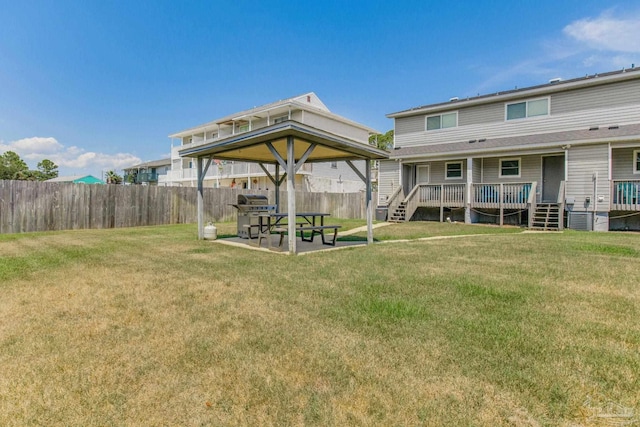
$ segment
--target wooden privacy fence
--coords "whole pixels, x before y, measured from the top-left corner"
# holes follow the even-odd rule
[[[191,223],[197,223],[197,193],[194,187],[176,187],[105,185],[97,185],[0,180],[0,233],[13,233],[56,230],[113,228],[138,226]],[[296,210],[301,211],[326,212],[338,218],[365,218],[365,193],[317,193],[297,192],[296,197]],[[217,222],[236,220],[236,210],[230,205],[236,203],[238,194],[262,194],[268,196],[270,204],[275,204],[275,192],[220,188],[204,188],[204,220]],[[287,192],[281,192],[281,207],[287,207]]]

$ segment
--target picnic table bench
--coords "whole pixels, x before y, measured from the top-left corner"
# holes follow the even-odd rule
[[[337,237],[337,233],[341,225],[324,225],[324,217],[329,216],[327,213],[296,213],[296,218],[301,220],[296,222],[296,231],[300,233],[301,240],[307,242],[313,242],[315,236],[320,234],[323,244],[335,246]],[[263,239],[266,239],[269,248],[271,245],[271,234],[280,234],[279,245],[277,246],[282,246],[284,239],[284,235],[288,233],[288,225],[282,222],[289,215],[286,213],[270,213],[260,215],[258,227],[258,240],[257,245],[260,246]],[[333,230],[333,234],[332,238],[328,238],[324,231],[326,230]],[[304,232],[311,232],[308,236]]]

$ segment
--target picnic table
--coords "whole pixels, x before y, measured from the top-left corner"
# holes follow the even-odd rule
[[[337,231],[340,225],[325,225],[324,218],[331,215],[327,213],[311,212],[301,212],[296,214],[296,229],[300,234],[301,240],[307,242],[313,242],[315,236],[320,234],[323,244],[335,246],[337,235]],[[263,238],[267,239],[267,243],[270,248],[271,242],[270,238],[271,234],[280,234],[279,246],[282,246],[284,236],[288,231],[288,225],[283,221],[288,218],[288,213],[265,213],[258,216],[258,245],[259,247]],[[333,236],[331,239],[323,233],[326,230],[333,230]],[[309,235],[304,233],[309,232]]]

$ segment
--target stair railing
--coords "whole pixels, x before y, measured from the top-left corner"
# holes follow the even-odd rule
[[[414,186],[410,193],[406,196],[404,200],[405,204],[405,220],[409,221],[417,209],[419,204],[421,188],[426,186],[421,184],[417,184],[419,185]]]
[[[387,207],[388,205],[388,215],[389,217],[393,214],[400,204],[404,199],[404,195],[403,186],[398,186],[394,191],[389,197]]]

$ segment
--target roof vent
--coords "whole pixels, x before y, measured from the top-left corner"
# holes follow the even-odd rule
[[[617,125],[612,125],[607,128],[610,130],[619,129],[619,126]]]
[[[599,126],[593,126],[589,128],[589,131],[592,131],[599,130]]]
[[[467,141],[471,144],[472,143],[474,143],[478,141],[474,139],[472,140]]]
[[[485,142],[486,140],[486,138],[482,138],[477,141],[479,142]]]
[[[451,102],[457,101],[460,99],[457,97],[453,97],[448,100]]]
[[[548,81],[549,84],[553,84],[558,83],[562,81],[562,78],[558,77],[554,78],[553,78]]]

